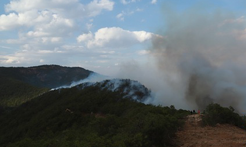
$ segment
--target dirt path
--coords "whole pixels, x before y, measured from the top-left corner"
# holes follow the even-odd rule
[[[201,127],[201,119],[200,115],[196,114],[188,116],[183,130],[179,131],[177,134],[177,141],[178,147],[246,147],[246,130],[241,129],[237,127],[230,125],[219,125],[219,124],[215,127],[205,126],[207,127]]]

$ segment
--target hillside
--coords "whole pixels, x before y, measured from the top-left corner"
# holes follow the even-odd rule
[[[55,65],[40,66],[27,68],[1,68],[0,77],[0,143],[0,147],[84,147],[146,147],[168,147],[172,146],[183,147],[200,147],[215,146],[217,147],[242,146],[246,145],[245,137],[246,119],[235,112],[233,107],[226,108],[216,104],[209,104],[204,111],[202,115],[189,115],[191,112],[184,110],[178,110],[173,106],[168,107],[156,106],[149,104],[153,99],[151,91],[139,82],[128,79],[112,79],[99,82],[86,82],[72,87],[59,85],[61,83],[69,85],[75,77],[87,77],[82,68],[72,68],[62,67]],[[68,88],[50,88],[51,85],[57,85]],[[82,74],[73,76],[76,72]],[[55,79],[53,82],[52,77]],[[86,71],[90,73],[94,72]]]
[[[136,101],[139,100],[129,96],[130,92],[123,92],[138,83],[127,80],[109,80],[102,82],[93,84],[90,86],[87,84],[83,84],[70,88],[53,90],[23,104],[12,111],[1,115],[0,120],[0,129],[0,147],[18,147],[22,146],[29,147],[42,147],[47,146],[58,147],[73,146],[78,147],[82,146],[93,147],[113,147],[117,146],[126,147],[130,147],[170,146],[175,133],[182,125],[182,118],[189,113],[183,110],[177,110],[173,107],[166,107],[147,105]],[[141,96],[143,86],[135,86],[135,92]],[[112,81],[121,81],[118,87],[112,87],[111,83],[115,83]]]
[[[151,97],[151,91],[145,87],[145,86],[140,83],[139,82],[128,79],[113,79],[109,80],[104,80],[100,82],[94,82],[96,83],[90,82],[88,82],[80,84],[76,86],[77,88],[83,90],[84,88],[91,87],[98,87],[102,90],[106,90],[119,93],[125,98],[131,99],[139,102],[143,102],[150,101],[154,98]]]
[[[27,83],[25,83],[21,81],[9,78],[0,78],[0,95],[1,93],[0,100],[0,107],[14,107],[26,102],[27,101],[31,100],[32,98],[36,97],[41,94],[48,91],[48,88],[42,88],[33,86]]]
[[[58,87],[64,85],[70,85],[72,82],[87,78],[93,72],[79,67],[65,67],[57,65],[40,65],[42,66],[26,67],[0,67],[0,77],[3,78],[9,78],[21,81],[37,87],[53,88]]]
[[[245,147],[246,145],[246,131],[235,126],[228,124],[218,124],[214,127],[210,126],[202,126],[202,120],[201,115],[197,114],[193,114],[195,115],[188,115],[186,119],[185,124],[182,130],[177,132],[177,139],[176,137],[177,145],[179,147],[230,147]]]
[[[42,66],[26,67],[0,67],[0,107],[14,107],[19,105],[34,98],[43,93],[48,91],[49,89],[65,85],[70,85],[72,82],[81,80],[86,78],[93,72],[82,68],[76,67],[64,67],[56,65],[40,65]]]

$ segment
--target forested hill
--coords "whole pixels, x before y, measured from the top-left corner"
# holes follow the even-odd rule
[[[144,99],[143,94],[147,92],[143,86],[136,86],[138,83],[127,80],[116,80],[112,81],[106,80],[106,81],[90,85],[88,84],[83,84],[70,88],[53,90],[43,94],[38,97],[27,102],[9,112],[0,115],[0,126],[5,126],[0,128],[0,146],[3,147],[53,147],[65,147],[69,146],[74,147],[113,147],[117,146],[126,147],[147,147],[154,146],[158,147],[171,145],[173,136],[182,123],[179,119],[184,117],[189,112],[182,110],[177,110],[173,107],[166,107],[147,105],[136,101]],[[129,88],[133,88],[135,91],[131,91],[127,92]],[[135,100],[136,95],[141,96]],[[120,84],[111,84],[116,82]],[[120,85],[116,87],[113,85]],[[131,97],[129,94],[133,94]]]
[[[42,66],[26,67],[0,67],[0,78],[9,78],[27,83],[31,85],[39,87],[52,88],[58,87],[64,85],[69,85],[74,81],[76,81],[87,78],[93,72],[80,67],[65,67],[57,65],[40,65]]]
[[[64,83],[70,84],[73,80],[81,80],[77,77],[85,78],[92,72],[81,68],[75,68],[63,67],[55,65],[45,65],[36,67],[24,68],[1,68],[0,77],[0,147],[101,147],[161,147],[180,146],[180,141],[175,139],[176,133],[181,130],[187,116],[191,112],[184,110],[178,110],[173,106],[167,107],[150,105],[144,103],[153,101],[151,92],[148,88],[136,81],[121,79],[111,79],[93,83],[89,82],[80,84],[70,88],[50,89],[50,87],[58,87],[64,85]],[[224,108],[217,104],[209,104],[202,115],[202,121],[203,125],[231,124],[246,130],[246,118],[234,112],[234,108]]]
[[[90,74],[94,72],[78,67],[66,67],[55,65],[40,65],[42,66],[26,67],[0,67],[0,108],[13,107],[17,106],[36,97],[41,94],[48,91],[49,89],[57,87],[66,85],[70,85],[72,82],[81,80],[87,78]]]

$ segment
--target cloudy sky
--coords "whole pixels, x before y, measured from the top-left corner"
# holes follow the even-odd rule
[[[45,64],[57,64],[67,66],[80,66],[103,74],[112,75],[118,72],[123,65],[134,62],[144,64],[151,60],[148,54],[152,39],[166,36],[161,32],[165,32],[165,24],[167,20],[165,20],[163,8],[169,6],[174,7],[176,11],[181,13],[197,5],[203,5],[206,7],[226,9],[232,12],[239,18],[244,19],[246,3],[242,0],[214,0],[205,1],[193,0],[174,0],[170,1],[166,0],[0,0],[0,66],[31,66]]]

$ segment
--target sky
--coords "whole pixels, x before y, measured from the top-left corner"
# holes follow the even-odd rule
[[[224,106],[233,106],[239,112],[246,114],[246,65],[246,0],[240,0],[0,0],[0,66],[26,67],[47,64],[54,64],[73,67],[82,67],[95,72],[115,78],[125,78],[139,81],[153,92],[153,104],[174,105],[178,108],[195,109],[202,109],[208,104],[212,102],[218,103]]]
[[[150,62],[152,59],[149,54],[153,38],[165,37],[166,21],[163,9],[166,7],[172,7],[175,12],[182,13],[191,8],[202,6],[207,7],[208,12],[217,9],[224,9],[234,13],[239,18],[244,18],[246,2],[242,0],[209,0],[207,1],[197,0],[111,0],[0,0],[0,66],[33,66],[45,64],[56,64],[66,66],[79,66],[106,75],[114,75],[121,71],[122,67],[132,63],[138,63],[144,65]]]
[[[56,64],[66,66],[80,66],[100,73],[109,75],[115,73],[121,63],[132,60],[142,61],[148,45],[157,28],[160,27],[160,3],[156,0],[148,0],[144,1],[136,0],[122,0],[120,1],[106,0],[19,0],[1,0],[0,5],[0,66],[32,66],[44,64]]]

